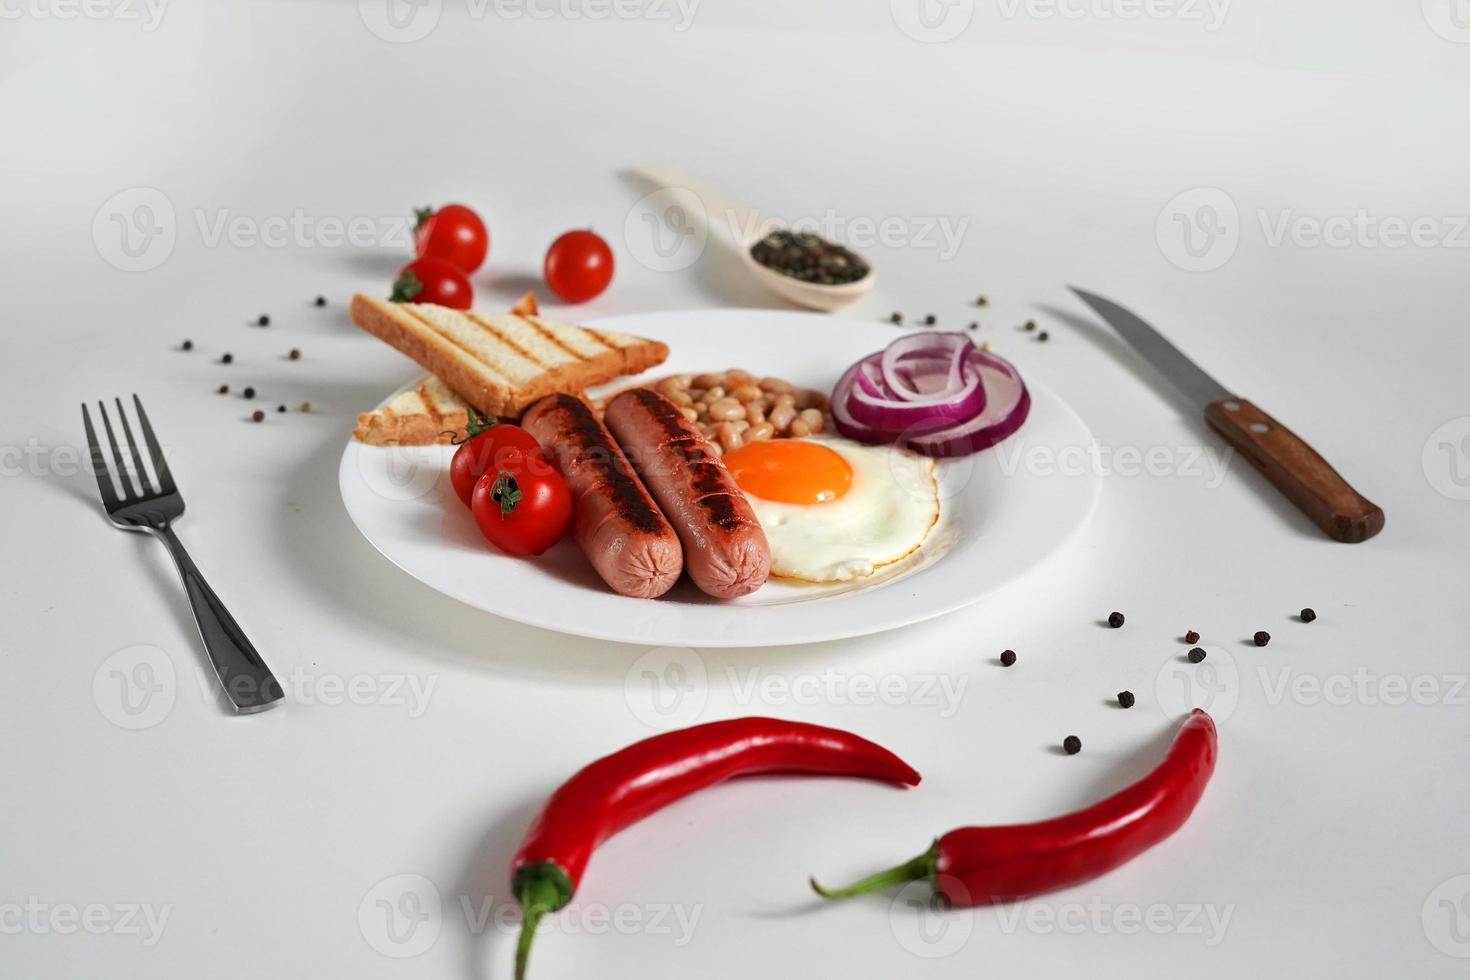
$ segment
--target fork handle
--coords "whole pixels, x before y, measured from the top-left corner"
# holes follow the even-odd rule
[[[237,712],[248,713],[263,710],[278,702],[284,695],[280,684],[194,563],[170,526],[165,524],[148,528],[167,548],[174,561],[186,591],[203,644],[225,693]]]

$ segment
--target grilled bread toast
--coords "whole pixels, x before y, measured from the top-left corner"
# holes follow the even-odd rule
[[[469,406],[440,379],[432,375],[424,375],[411,386],[374,411],[359,414],[353,434],[359,440],[370,445],[424,445],[462,441],[466,435]]]
[[[362,442],[374,445],[423,445],[463,441],[466,436],[469,406],[440,379],[429,373],[421,377],[380,408],[358,415],[354,436]],[[509,311],[521,316],[535,316],[539,312],[535,294],[528,290]]]
[[[486,415],[517,416],[531,403],[553,392],[575,393],[623,374],[637,374],[663,361],[669,352],[666,344],[626,334],[571,325],[524,313],[490,314],[457,310],[430,304],[394,303],[358,294],[351,304],[353,322],[411,357],[463,399]]]

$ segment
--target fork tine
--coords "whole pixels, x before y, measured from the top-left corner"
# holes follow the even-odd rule
[[[121,489],[123,500],[133,501],[137,496],[128,477],[123,459],[104,403],[99,400],[99,410],[108,439],[116,467],[118,484]]]
[[[87,406],[83,402],[82,409],[85,429],[93,464],[93,468],[105,509],[111,510],[119,506],[119,501],[107,470],[106,463],[93,426]]]
[[[176,492],[176,488],[163,452],[157,440],[149,419],[138,396],[134,393],[133,400],[141,429],[147,445],[161,492],[167,494]]]
[[[153,496],[153,488],[136,441],[133,436],[127,417],[120,398],[115,398],[115,402],[120,418],[120,424],[128,443],[128,447],[136,470],[136,480],[142,495]]]

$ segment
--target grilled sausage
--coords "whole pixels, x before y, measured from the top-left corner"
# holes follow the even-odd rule
[[[677,580],[684,564],[679,540],[609,433],[585,402],[574,396],[556,393],[538,401],[523,416],[522,424],[551,454],[557,467],[568,482],[574,498],[573,530],[575,538],[599,575],[618,594],[649,599],[664,594]]]
[[[677,533],[684,547],[684,562],[691,579],[703,591],[718,598],[734,598],[757,590],[767,579],[771,562],[767,539],[751,507],[719,457],[712,450],[702,433],[667,399],[650,389],[639,387],[620,394],[607,405],[605,421]]]

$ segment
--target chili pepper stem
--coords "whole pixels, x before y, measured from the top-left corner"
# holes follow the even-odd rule
[[[927,880],[933,881],[937,873],[938,853],[938,840],[927,851],[912,860],[877,873],[844,888],[827,888],[821,885],[813,878],[809,879],[810,885],[817,894],[828,899],[841,899],[869,893],[888,887],[913,881]]]
[[[536,929],[543,916],[564,904],[560,890],[554,882],[544,879],[532,883],[519,893],[518,898],[523,910],[523,924],[517,943],[515,969],[515,980],[524,980],[530,952]]]

